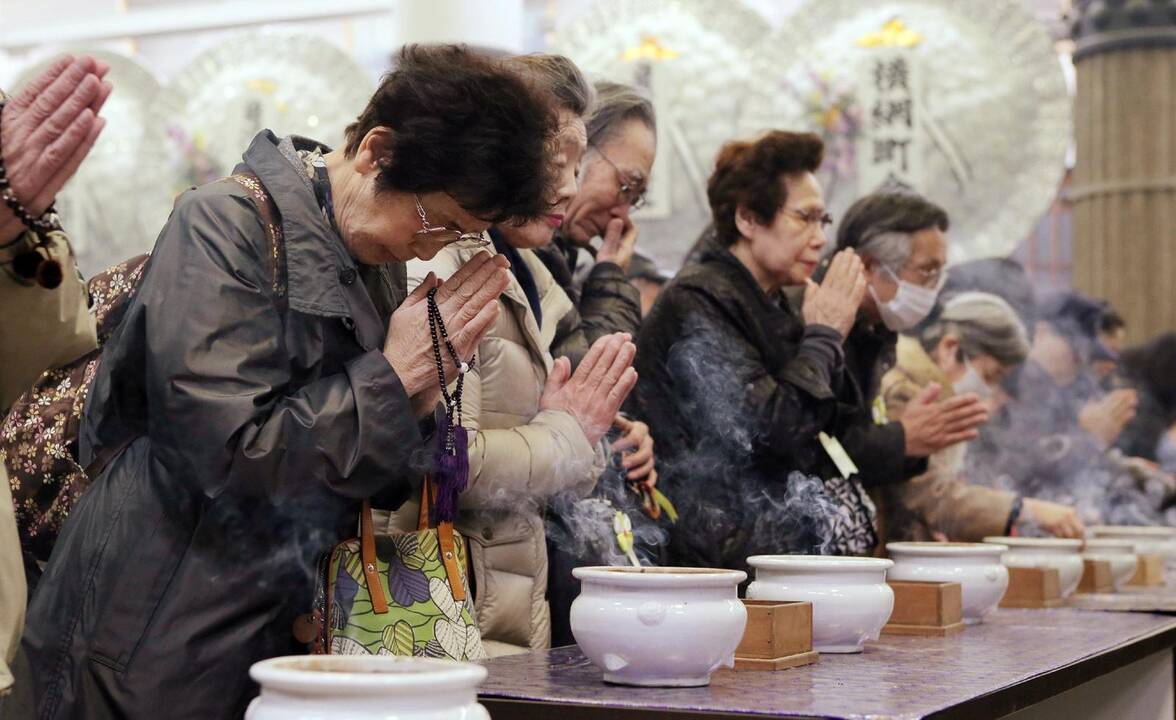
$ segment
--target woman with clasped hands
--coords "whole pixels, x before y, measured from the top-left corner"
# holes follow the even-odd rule
[[[572,301],[534,251],[550,244],[578,190],[578,169],[586,149],[585,117],[592,105],[592,88],[574,63],[559,55],[531,54],[508,61],[522,74],[548,89],[557,102],[561,130],[550,152],[561,181],[552,189],[545,217],[527,223],[500,223],[488,231],[492,246],[486,250],[510,261],[510,283],[498,299],[499,316],[476,350],[478,362],[463,378],[463,424],[470,430],[468,450],[469,482],[461,497],[456,527],[467,538],[478,623],[487,652],[493,656],[551,646],[552,610],[549,600],[549,561],[544,518],[551,498],[567,493],[578,498],[592,491],[605,465],[600,443],[637,378],[630,366],[635,350],[628,333],[602,334],[573,364],[568,357],[553,358],[549,349],[558,326],[575,310]],[[436,276],[449,277],[475,250],[450,246],[431,259],[409,262],[409,286]],[[408,503],[390,518],[393,531],[415,530],[418,510]]]
[[[658,449],[660,480],[682,515],[672,530],[670,548],[672,564],[745,569],[745,558],[756,553],[865,553],[874,545],[871,505],[858,483],[844,477],[819,438],[822,433],[835,441],[840,429],[839,405],[852,402],[853,384],[844,377],[841,344],[854,320],[866,286],[861,262],[853,252],[838,253],[820,286],[810,279],[827,241],[823,230],[830,220],[815,173],[823,158],[823,144],[815,135],[773,131],[755,141],[731,142],[721,150],[707,188],[716,232],[697,263],[684,269],[663,291],[643,325],[635,365],[639,373],[636,391],[640,415],[652,429]]]
[[[95,321],[88,309],[86,286],[77,273],[68,238],[61,230],[34,232],[4,202],[0,206],[0,415],[47,367],[68,362],[92,350],[96,344]],[[59,59],[11,99],[0,92],[0,154],[11,197],[22,207],[27,218],[40,218],[78,168],[104,127],[105,119],[97,116],[113,87],[103,79],[110,68],[92,57],[66,57]],[[0,461],[0,717],[15,717],[25,709],[4,704],[14,682],[9,669],[18,648],[23,626],[27,589],[13,502],[4,463]],[[52,279],[45,275],[25,277],[13,267],[17,258],[34,251],[57,271]]]
[[[256,690],[247,673],[256,660],[306,651],[292,634],[292,622],[311,602],[316,558],[354,530],[362,498],[395,508],[406,500],[432,454],[425,441],[440,388],[428,330],[428,292],[437,287],[436,302],[457,355],[466,362],[498,312],[497,296],[507,284],[507,262],[478,253],[442,284],[430,279],[405,299],[405,260],[433,256],[448,243],[470,242],[493,223],[541,217],[556,178],[547,152],[559,126],[549,97],[498,62],[454,46],[406,47],[346,135],[346,146],[333,151],[309,140],[261,132],[244,154],[243,181],[221,180],[183,194],[159,237],[141,285],[105,349],[83,419],[80,442],[83,463],[121,447],[69,516],[29,613],[26,641],[40,718],[172,717],[239,718]],[[252,199],[269,195],[280,214],[281,241],[275,243]]]

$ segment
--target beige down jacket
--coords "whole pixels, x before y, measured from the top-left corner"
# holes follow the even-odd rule
[[[543,514],[546,499],[560,491],[587,495],[604,467],[604,456],[591,445],[574,417],[564,411],[539,411],[539,401],[552,360],[548,350],[558,322],[573,306],[541,261],[529,249],[520,252],[534,278],[540,301],[542,328],[538,326],[522,288],[515,276],[500,299],[501,311],[496,322],[478,347],[475,367],[465,379],[463,397],[464,424],[470,431],[470,482],[462,497],[457,528],[469,541],[477,618],[487,650],[492,655],[550,646],[550,615],[546,600],[547,560]],[[415,288],[431,270],[444,280],[477,251],[450,247],[431,260],[408,263],[409,288]],[[390,517],[391,532],[414,529],[418,505],[414,502],[403,507]]]
[[[954,541],[978,542],[985,536],[1005,534],[1016,495],[1010,492],[968,483],[960,475],[965,466],[966,444],[957,444],[931,455],[927,472],[905,483],[882,487],[873,494],[878,509],[880,546],[892,540],[930,540],[941,534]],[[940,400],[952,396],[951,384],[935,362],[916,339],[900,335],[897,346],[896,365],[883,377],[881,391],[890,420],[897,420],[908,402],[932,382],[941,385]]]

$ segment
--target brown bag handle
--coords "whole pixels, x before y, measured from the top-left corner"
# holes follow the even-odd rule
[[[376,549],[373,518],[369,499],[365,499],[362,504],[360,522],[361,559],[374,614],[385,614],[388,610],[388,604],[379,582],[376,560]],[[437,528],[440,554],[454,599],[459,602],[464,601],[466,597],[457,562],[456,539],[452,522],[445,521],[438,524]],[[430,506],[432,502],[434,490],[430,476],[426,475],[422,487],[418,520],[418,531],[428,530],[430,526]]]
[[[431,476],[427,474],[423,483],[419,507],[418,520],[418,531],[430,529],[430,510],[431,504],[434,498],[434,488],[432,487]]]
[[[373,612],[377,614],[386,613],[388,609],[387,602],[380,585],[377,571],[375,542],[371,507],[369,499],[365,499],[362,504],[360,521],[361,559],[371,601]]]

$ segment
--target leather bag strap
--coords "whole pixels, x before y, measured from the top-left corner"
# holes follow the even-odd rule
[[[418,519],[418,531],[426,530],[430,528],[430,511],[434,490],[432,484],[430,475],[426,475],[422,485]]]
[[[452,522],[443,522],[438,525],[437,530],[440,550],[443,563],[454,599],[459,602],[463,602],[466,597],[464,588],[459,571],[454,528]]]
[[[362,504],[360,523],[361,559],[371,601],[373,612],[377,614],[382,614],[388,612],[388,605],[380,584],[377,570],[375,541],[371,508],[369,500],[365,499]]]
[[[372,512],[369,500],[365,499],[362,504],[360,522],[361,560],[374,614],[385,614],[388,610],[387,600],[382,590],[379,580]],[[454,599],[461,602],[467,598],[459,569],[456,542],[456,535],[452,522],[442,522],[437,527],[439,551],[441,558]],[[426,476],[422,486],[420,509],[418,516],[418,531],[428,530],[430,526],[429,514],[434,489],[430,477]]]
[[[455,532],[452,522],[446,521],[438,524],[437,528],[439,548],[443,565],[455,600],[459,601],[465,601],[465,592],[458,566]],[[422,531],[430,529],[430,508],[434,498],[435,489],[430,475],[426,475],[422,488],[420,507],[418,518],[418,530]]]

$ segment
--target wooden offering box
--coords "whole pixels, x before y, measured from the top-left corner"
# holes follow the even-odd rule
[[[812,604],[808,602],[789,602],[758,600],[743,600],[748,613],[748,620],[743,638],[735,653],[735,670],[781,670],[815,663],[818,659],[818,653],[812,649]]]
[[[1134,586],[1154,587],[1164,585],[1164,559],[1161,555],[1147,554],[1139,554],[1136,572],[1128,584]]]
[[[1114,593],[1114,588],[1111,571],[1110,562],[1105,560],[1084,559],[1084,572],[1076,592],[1083,593]]]
[[[1055,608],[1061,606],[1062,600],[1059,574],[1056,568],[1027,568],[1009,567],[1009,585],[999,607],[1014,608]]]
[[[962,618],[962,605],[961,584],[952,582],[925,582],[887,581],[895,596],[894,608],[888,623],[882,629],[882,634],[932,636],[947,636],[962,632],[965,628]]]

